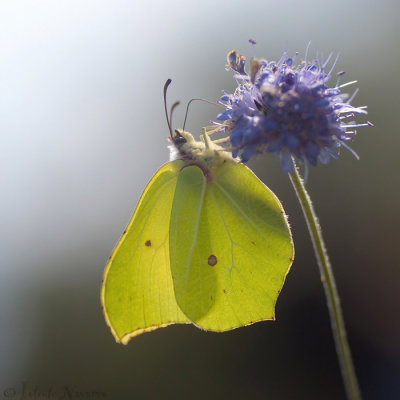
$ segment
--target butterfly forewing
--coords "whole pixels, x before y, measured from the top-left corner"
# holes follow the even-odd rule
[[[122,237],[114,250],[106,267],[101,297],[106,319],[115,338],[123,343],[127,343],[130,338],[144,332],[174,323],[190,323],[177,306],[174,293],[169,260],[169,223],[171,210],[177,178],[182,164],[181,160],[165,164],[154,176],[147,186],[141,198],[134,214]]]

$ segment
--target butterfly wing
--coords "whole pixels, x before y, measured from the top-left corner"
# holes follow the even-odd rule
[[[212,180],[207,182],[200,168],[193,166],[184,168],[179,174],[171,213],[170,232],[170,260],[176,299],[180,308],[193,323],[206,330],[223,331],[250,324],[256,321],[274,319],[276,300],[292,263],[294,250],[289,227],[282,207],[278,199],[248,168],[241,164],[226,163],[218,168]]]
[[[182,161],[175,161],[166,164],[159,169],[147,186],[141,198],[133,216],[111,256],[105,270],[101,294],[101,299],[106,320],[116,340],[125,344],[136,335],[175,323],[190,323],[188,319],[180,310],[175,300],[169,260],[169,223],[172,204],[178,175],[182,165]]]

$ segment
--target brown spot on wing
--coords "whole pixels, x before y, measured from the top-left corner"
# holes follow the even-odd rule
[[[211,254],[208,258],[208,264],[211,266],[215,266],[217,263],[217,258],[216,256],[212,254],[212,256]]]
[[[150,247],[151,246],[151,242],[152,241],[148,240],[145,242],[145,246]]]

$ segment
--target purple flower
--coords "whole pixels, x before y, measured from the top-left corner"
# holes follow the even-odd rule
[[[228,53],[227,59],[229,68],[236,72],[234,77],[238,86],[233,94],[224,93],[219,102],[227,108],[217,116],[218,120],[223,121],[222,125],[229,134],[233,157],[241,156],[242,162],[247,162],[254,154],[268,151],[280,156],[282,171],[290,173],[294,167],[292,157],[315,166],[318,160],[325,164],[332,158],[338,158],[338,150],[342,145],[355,154],[345,143],[355,135],[357,127],[371,125],[369,122],[358,124],[352,119],[356,114],[366,114],[364,107],[354,107],[349,104],[354,97],[341,92],[341,88],[355,82],[339,85],[340,78],[345,72],[339,72],[335,87],[328,88],[327,84],[336,61],[328,72],[324,72],[330,58],[323,62],[316,60],[312,62],[304,61],[296,66],[295,62],[298,54],[293,58],[289,58],[285,52],[278,62],[269,62],[263,59],[251,59],[249,74],[245,70],[245,57],[233,50]]]

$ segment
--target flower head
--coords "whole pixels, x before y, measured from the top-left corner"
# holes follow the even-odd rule
[[[339,72],[335,87],[328,88],[327,82],[330,78],[336,61],[329,72],[324,72],[330,57],[323,64],[318,60],[311,62],[304,61],[296,66],[296,57],[290,59],[285,52],[278,62],[255,59],[251,60],[249,74],[245,69],[245,57],[232,50],[227,55],[228,68],[236,72],[234,77],[238,86],[233,94],[224,93],[219,102],[227,108],[217,116],[229,134],[234,157],[240,156],[243,163],[247,162],[254,154],[268,151],[277,154],[280,158],[283,171],[292,173],[294,166],[292,157],[315,166],[318,160],[325,164],[332,158],[338,158],[338,150],[341,145],[352,151],[345,142],[352,139],[357,127],[371,125],[369,122],[358,124],[350,119],[356,114],[367,114],[363,107],[358,108],[350,105],[354,95],[350,99],[348,94],[341,93],[341,88],[355,82],[339,85],[340,78],[345,72]]]

